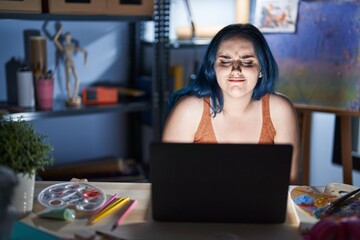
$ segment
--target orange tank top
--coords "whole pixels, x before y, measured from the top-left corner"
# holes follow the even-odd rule
[[[204,105],[202,117],[195,135],[194,143],[217,143],[217,141],[213,128],[211,121],[210,102],[210,98],[204,98]],[[270,113],[269,100],[270,96],[271,95],[267,94],[262,97],[262,119],[263,117],[261,133],[259,139],[259,144],[274,144],[274,138],[276,133],[270,117]]]

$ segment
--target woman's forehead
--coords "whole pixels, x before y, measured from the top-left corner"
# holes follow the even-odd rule
[[[252,42],[248,39],[244,37],[232,37],[230,38],[224,39],[219,45],[218,49],[217,54],[236,53],[238,54],[246,52],[247,54],[252,53],[254,53],[254,46]]]

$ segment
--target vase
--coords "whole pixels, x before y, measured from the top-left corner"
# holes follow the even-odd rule
[[[16,208],[20,216],[21,216],[25,215],[33,210],[34,189],[35,183],[35,174],[28,175],[30,174],[17,173],[18,183],[18,184],[15,189],[12,202],[14,207]]]

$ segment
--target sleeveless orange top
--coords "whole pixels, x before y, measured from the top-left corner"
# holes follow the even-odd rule
[[[217,143],[217,141],[213,128],[211,121],[210,104],[210,98],[204,98],[204,105],[202,117],[195,135],[194,143]],[[270,116],[270,112],[269,101],[270,95],[266,94],[261,98],[262,104],[262,119],[263,117],[261,133],[259,139],[259,144],[274,144],[274,139],[276,132],[271,120]]]

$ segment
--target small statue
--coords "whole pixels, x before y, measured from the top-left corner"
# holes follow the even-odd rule
[[[84,53],[84,66],[87,62],[87,51],[79,47],[75,46],[72,42],[72,36],[68,31],[65,35],[65,40],[63,44],[60,43],[58,39],[62,31],[62,27],[61,24],[53,40],[58,49],[61,51],[65,58],[65,67],[66,85],[68,96],[66,103],[69,106],[79,106],[81,103],[81,99],[78,94],[79,90],[79,80],[74,63],[73,56],[75,53],[79,51]],[[74,76],[74,91],[72,92],[71,88],[70,73]]]
[[[11,234],[13,225],[15,221],[19,216],[19,214],[15,208],[11,203],[13,196],[15,187],[18,183],[17,177],[13,171],[9,168],[5,166],[0,166],[0,240],[11,239]]]

